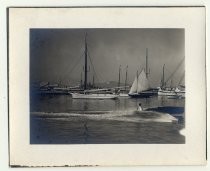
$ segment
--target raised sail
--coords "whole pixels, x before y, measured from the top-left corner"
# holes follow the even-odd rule
[[[138,93],[139,93],[143,91],[149,90],[150,86],[149,87],[149,82],[146,76],[146,74],[144,70],[143,69],[139,75],[138,79],[137,92]]]
[[[137,93],[137,79],[138,81],[137,77],[138,76],[136,76],[133,83],[131,88],[129,92],[129,94]]]
[[[148,90],[150,88],[149,86],[149,82],[147,78],[146,79],[146,74],[144,70],[142,70],[140,74],[137,76],[135,78],[131,88],[129,94],[137,93],[141,93],[140,92]]]
[[[129,93],[129,96],[135,98],[145,98],[150,97],[156,95],[157,95],[157,91],[156,91],[152,89],[150,89],[149,82],[149,81],[146,76],[146,74],[144,70],[142,70],[140,74],[137,76],[136,76]]]

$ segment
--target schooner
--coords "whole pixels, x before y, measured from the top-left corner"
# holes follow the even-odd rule
[[[88,54],[87,37],[87,33],[85,36],[85,53],[84,51],[85,57],[85,63],[84,63],[85,65],[84,70],[85,74],[84,79],[84,90],[80,93],[69,93],[71,94],[73,99],[116,99],[118,96],[119,95],[111,94],[106,93],[107,89],[93,89],[89,90],[87,84],[88,76],[88,72],[87,65],[88,67],[88,62],[87,57],[88,59]]]

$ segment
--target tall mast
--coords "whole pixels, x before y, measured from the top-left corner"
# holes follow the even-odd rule
[[[146,48],[146,77],[147,79],[149,74],[148,67],[148,48]]]
[[[94,88],[94,74],[93,77],[92,85]]]
[[[137,86],[136,91],[138,94],[138,69],[137,72]]]
[[[170,86],[172,89],[173,85],[173,80],[171,78],[171,84]]]
[[[119,71],[119,78],[118,83],[118,87],[120,87],[120,78],[121,74],[120,76],[121,72],[121,66],[120,64]]]
[[[125,92],[126,90],[127,80],[127,76],[128,64],[126,67],[126,72],[125,85]]]
[[[164,78],[165,80],[164,76],[165,77],[164,73],[165,75],[164,71],[165,67],[165,63],[163,66],[163,70],[162,83],[162,87],[166,86],[165,85],[165,81]]]
[[[81,71],[81,77],[80,86],[82,89],[82,73]]]
[[[87,32],[85,35],[85,73],[84,86],[84,90],[88,89],[87,88],[87,71],[88,73],[87,68],[87,39],[86,41],[87,37]]]

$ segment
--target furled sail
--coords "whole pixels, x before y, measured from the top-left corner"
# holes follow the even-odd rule
[[[148,79],[146,78],[146,74],[144,70],[142,70],[140,74],[139,73],[138,77],[136,76],[133,83],[131,88],[129,94],[137,93],[141,93],[140,92],[148,90],[150,88]]]

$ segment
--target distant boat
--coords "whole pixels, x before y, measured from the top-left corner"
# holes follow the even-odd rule
[[[176,96],[175,89],[170,87],[166,87],[165,76],[165,63],[163,66],[163,70],[161,83],[161,87],[158,87],[158,95],[161,96]]]
[[[124,87],[120,87],[120,77],[121,67],[120,65],[119,72],[119,76],[118,87],[119,89],[117,95],[118,93],[119,97],[129,97],[128,93],[128,89],[126,89],[130,86],[127,85],[127,79],[128,75],[127,77],[128,73],[128,66],[127,64],[126,69],[125,80]]]
[[[163,66],[163,71],[162,80],[161,87],[158,87],[158,95],[161,96],[174,96],[174,98],[181,99],[181,98],[185,98],[185,86],[181,86],[180,85],[181,89],[177,87],[171,88],[173,87],[166,87],[166,84],[167,80],[165,83],[165,63]],[[179,85],[182,80],[184,78],[182,77],[179,83]],[[174,74],[176,72],[175,70]],[[183,75],[184,77],[184,74]]]
[[[150,97],[157,94],[156,91],[154,91],[150,88],[148,78],[147,80],[146,74],[144,70],[144,68],[140,73],[139,75],[137,71],[137,74],[135,78],[131,88],[128,95],[131,97],[136,98],[145,98]]]
[[[86,90],[82,92],[84,93],[69,93],[71,94],[73,99],[114,99],[118,98],[118,95],[113,94],[109,93],[108,94],[108,89],[94,89],[90,90]]]
[[[108,94],[103,94],[97,93],[99,94],[95,93],[94,94],[90,94],[86,93],[88,94],[84,93],[85,94],[77,93],[70,93],[72,94],[72,98],[75,99],[114,99],[118,98],[118,95]]]
[[[165,89],[159,88],[158,93],[159,96],[174,96],[174,97],[179,99],[180,98],[185,98],[185,90],[181,90],[177,87],[175,88],[163,88]]]
[[[161,96],[176,96],[176,94],[175,89],[171,88],[163,88],[159,87],[158,91],[158,95]]]
[[[119,96],[118,95],[106,93],[106,89],[104,93],[104,90],[100,89],[89,90],[87,86],[88,73],[87,64],[88,53],[87,44],[87,33],[85,36],[85,65],[84,70],[85,74],[84,85],[84,91],[80,93],[69,93],[71,94],[73,99],[115,99]]]
[[[119,93],[119,97],[128,97],[130,96],[126,93]]]
[[[181,82],[184,80],[184,74],[183,74],[178,84],[178,88],[175,90],[176,94],[182,98],[185,98],[185,85],[182,85],[185,83]]]
[[[148,76],[150,73],[148,69],[148,49],[146,49],[146,74],[143,68],[139,75],[138,72],[138,71],[131,88],[128,94],[130,97],[137,98],[147,98],[152,96],[157,95],[157,90],[153,89],[151,89],[149,83]]]

